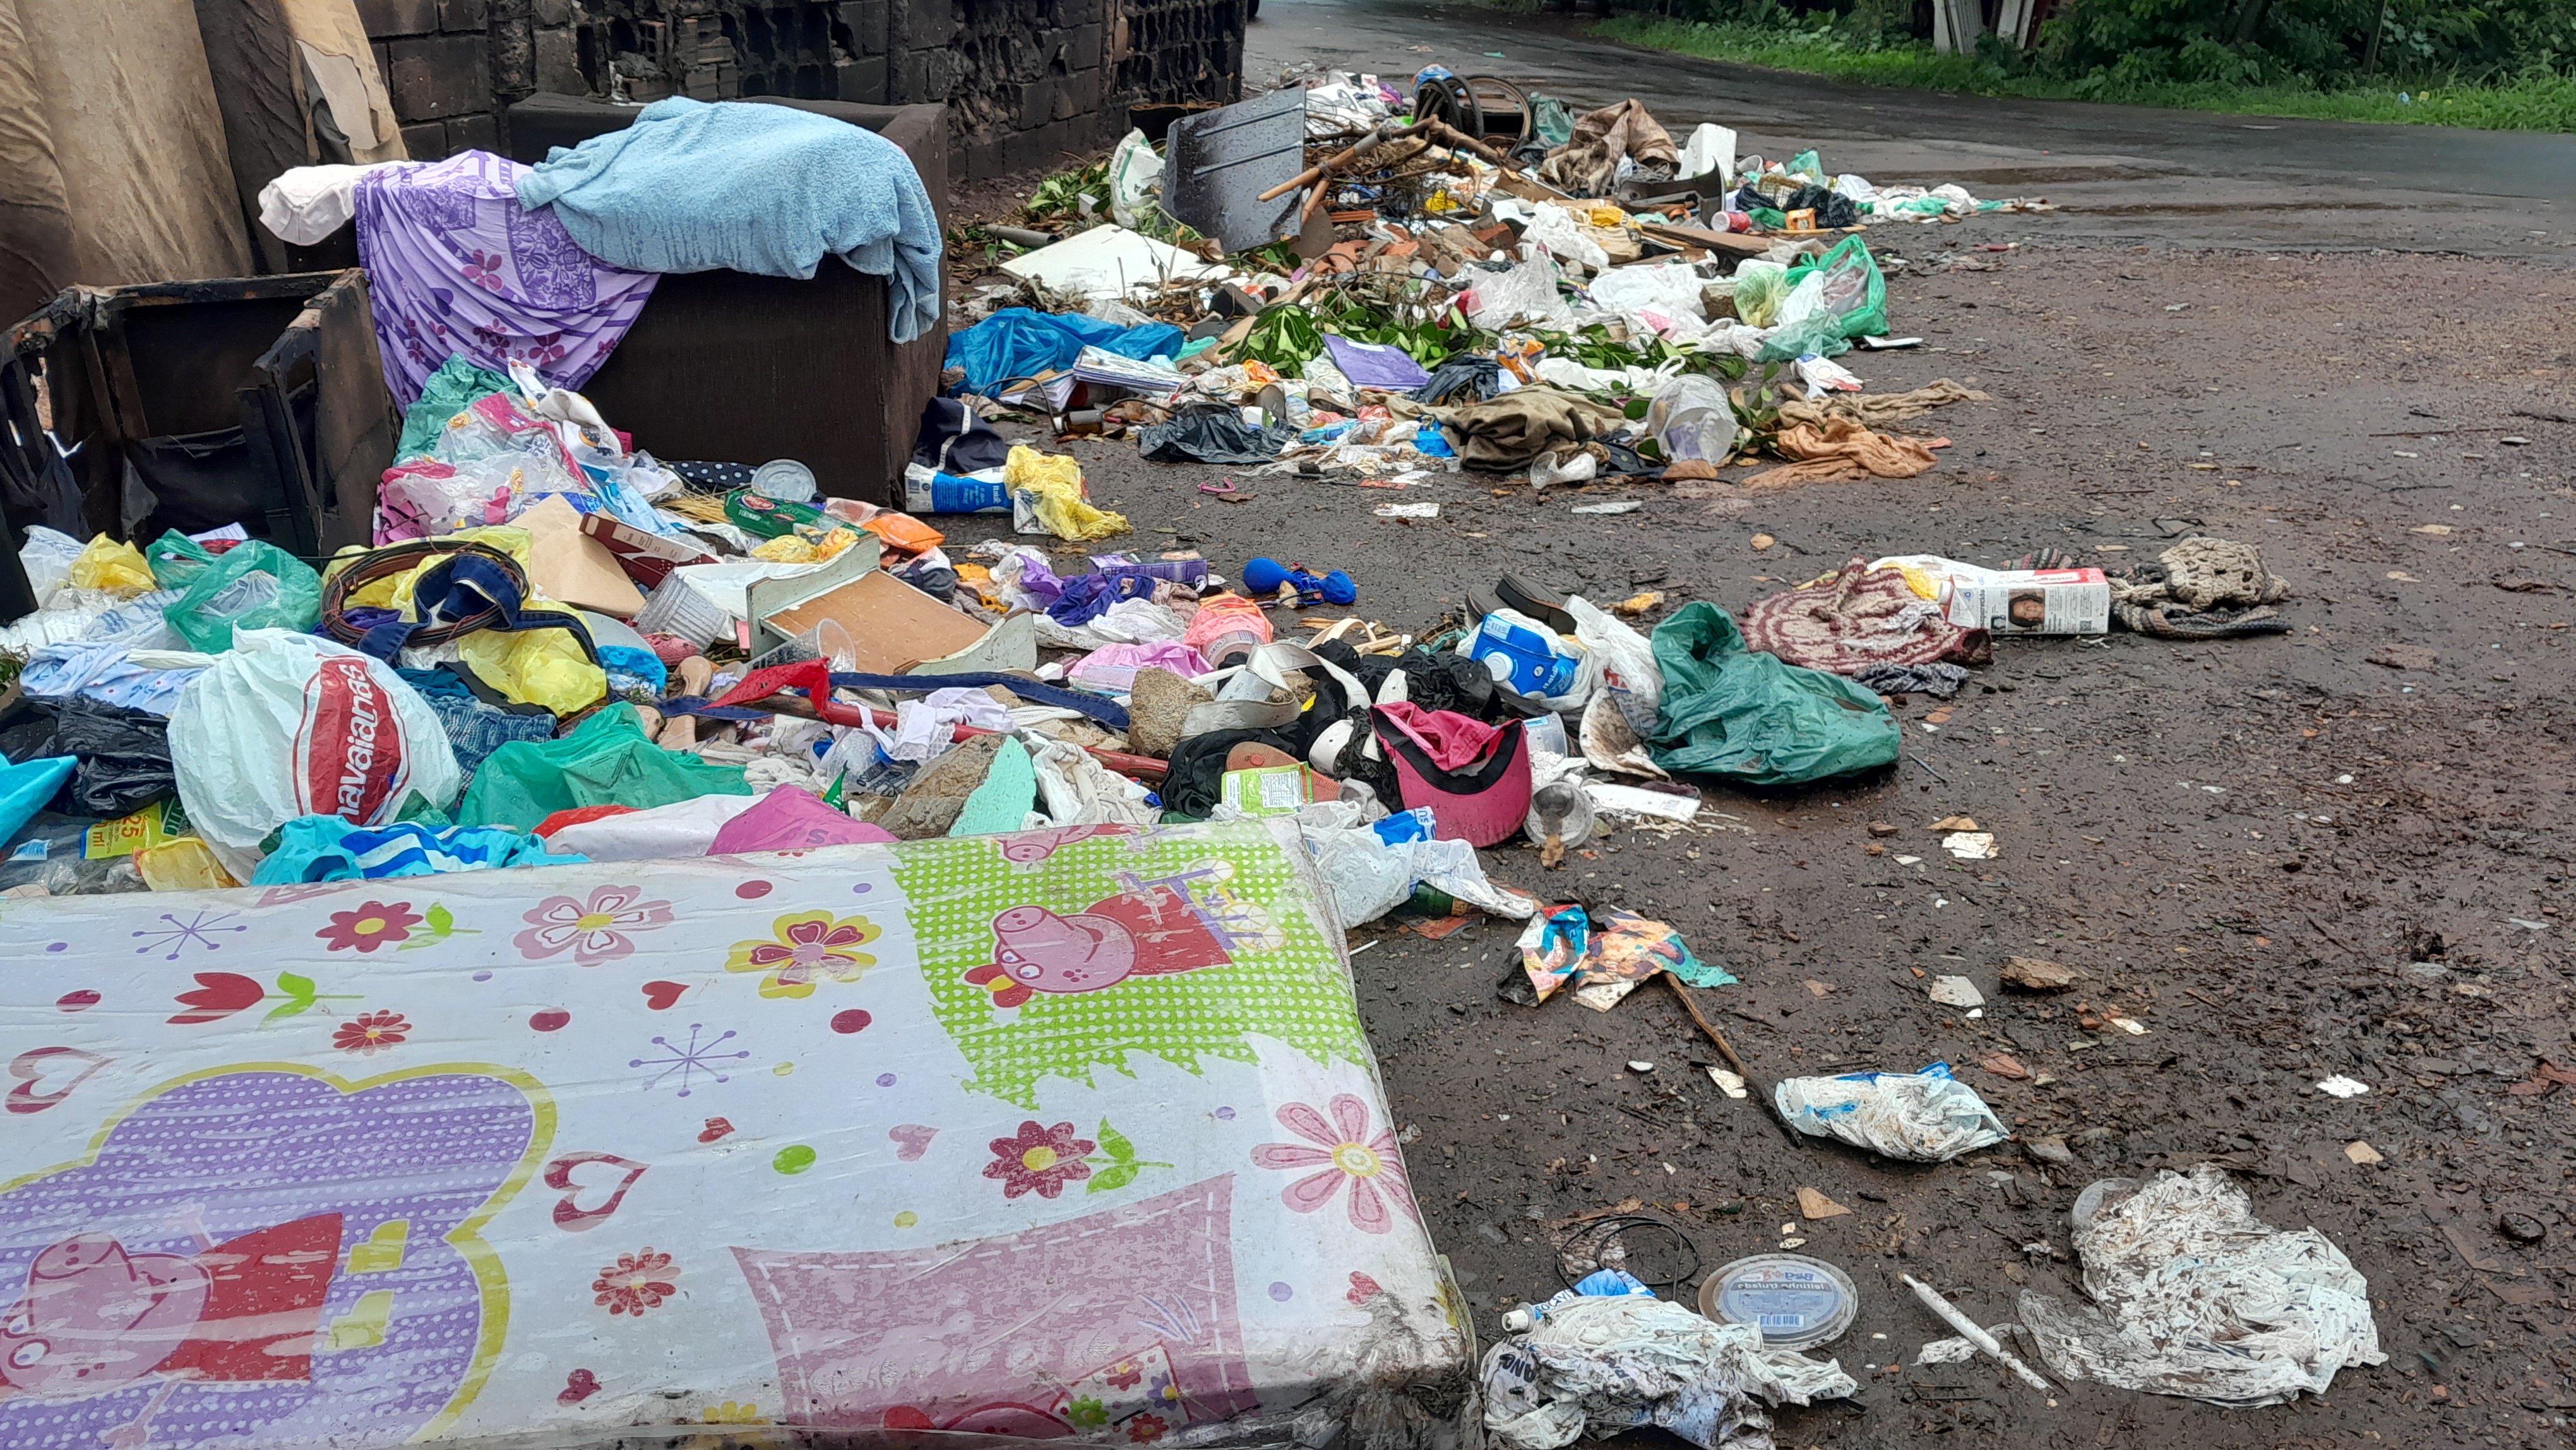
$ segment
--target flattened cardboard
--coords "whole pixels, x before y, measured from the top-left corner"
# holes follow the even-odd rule
[[[561,496],[548,496],[515,520],[531,537],[527,574],[532,585],[546,600],[630,620],[643,609],[645,598],[607,547],[583,530],[580,516]]]

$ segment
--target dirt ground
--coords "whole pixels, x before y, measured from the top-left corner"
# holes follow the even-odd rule
[[[2138,637],[2005,643],[1955,701],[1901,705],[1909,758],[1882,775],[1764,796],[1712,786],[1696,832],[1612,834],[1553,874],[1517,845],[1484,853],[1492,874],[1545,896],[1660,917],[1742,981],[1700,997],[1760,1077],[1952,1063],[2022,1139],[1929,1168],[1786,1141],[1753,1101],[1727,1099],[1701,1070],[1716,1057],[1661,988],[1598,1015],[1567,999],[1529,1010],[1497,1000],[1515,929],[1488,919],[1437,942],[1381,923],[1354,934],[1362,1006],[1401,1121],[1414,1188],[1490,1343],[1504,1309],[1554,1293],[1569,1220],[1634,1200],[1687,1236],[1688,1249],[1640,1246],[1642,1273],[1687,1278],[1795,1237],[1857,1281],[1860,1319],[1830,1350],[1862,1383],[1859,1398],[1783,1416],[1782,1445],[1898,1446],[1949,1433],[2014,1445],[2566,1445],[2575,1408],[2575,1089],[2533,1077],[2544,1061],[2576,1068],[2571,1026],[2576,639],[2575,274],[2527,263],[2426,255],[2220,253],[2051,245],[1977,251],[2001,232],[1974,225],[1871,234],[1908,264],[1890,280],[1892,322],[1924,348],[1845,359],[1878,392],[1951,377],[1994,395],[1924,420],[1954,440],[1928,475],[1716,500],[1675,498],[1664,484],[1535,490],[1522,478],[1464,474],[1433,488],[1438,521],[1373,518],[1393,494],[1228,469],[1142,464],[1126,442],[1078,443],[1095,499],[1130,515],[1143,545],[1199,547],[1229,576],[1255,553],[1350,571],[1368,617],[1421,632],[1506,568],[1603,601],[1651,587],[1729,608],[1858,556],[1927,551],[1994,565],[2042,545],[2135,562],[2190,530],[2254,542],[2292,589],[2293,635],[2190,645]],[[1915,1348],[1946,1333],[1898,1283],[1910,1271],[1989,1324],[2010,1320],[2023,1287],[2080,1300],[2066,1210],[2088,1182],[2217,1160],[2238,1176],[2269,1223],[2321,1228],[2369,1278],[2387,1365],[2342,1373],[2324,1399],[2247,1412],[2081,1384],[2044,1397],[1986,1363],[1916,1367]],[[2060,960],[2085,975],[2057,998],[2005,991],[1996,972],[2013,954]],[[1926,826],[1960,812],[1997,834],[1999,860],[1953,861]],[[1981,1019],[1928,1001],[1925,974],[1967,975],[1988,999]],[[1801,1186],[1853,1211],[1804,1223]],[[1220,505],[1196,488],[1223,476],[1257,497]],[[1577,517],[1571,505],[1631,497],[1637,513]],[[2002,1052],[2034,1075],[2013,1081],[1975,1065]],[[2371,1089],[2342,1101],[2314,1087],[2338,1073]],[[2546,1230],[2530,1245],[2499,1228],[2510,1212]],[[2117,1011],[2144,1035],[2079,1024]]]

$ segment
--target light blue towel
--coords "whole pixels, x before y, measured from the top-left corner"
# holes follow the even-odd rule
[[[552,153],[518,182],[519,202],[530,209],[550,206],[576,243],[612,267],[655,272],[724,270],[811,279],[824,253],[836,253],[858,271],[890,278],[892,340],[907,343],[940,323],[941,234],[936,213],[912,162],[895,144],[859,126],[785,106],[672,98],[645,107],[630,126]]]

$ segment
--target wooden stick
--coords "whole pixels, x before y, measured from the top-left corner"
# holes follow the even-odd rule
[[[1749,1091],[1761,1100],[1769,1117],[1780,1127],[1794,1145],[1802,1149],[1807,1146],[1805,1136],[1781,1114],[1776,1098],[1768,1086],[1756,1079],[1725,1037],[1702,1013],[1688,987],[1676,974],[1666,971],[1660,973],[1697,1027],[1717,1048],[1735,1074],[1744,1080]]]

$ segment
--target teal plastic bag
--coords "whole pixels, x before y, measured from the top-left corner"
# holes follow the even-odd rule
[[[427,380],[419,397],[406,412],[395,455],[397,461],[429,457],[449,421],[481,398],[496,392],[516,392],[510,377],[476,366],[461,355],[451,355]]]
[[[1899,756],[1901,731],[1879,695],[1849,680],[1748,651],[1733,619],[1712,604],[1696,601],[1673,614],[1654,631],[1650,645],[1665,680],[1650,755],[1657,765],[1676,773],[1727,777],[1750,785],[1799,784],[1893,764]]]
[[[209,567],[215,563],[217,556],[175,529],[167,532],[143,551],[159,588],[185,590]]]
[[[1839,335],[1844,338],[1887,334],[1886,289],[1883,275],[1861,237],[1855,235],[1844,239],[1820,256],[1791,265],[1786,276],[1792,289],[1812,273],[1824,274],[1820,310],[1839,319]]]
[[[0,844],[9,840],[58,793],[80,762],[71,756],[41,758],[13,764],[0,755]]]
[[[240,542],[197,573],[183,595],[163,612],[168,623],[194,650],[212,654],[232,649],[235,629],[281,629],[309,634],[319,623],[323,585],[319,574],[300,559],[262,540]]]
[[[481,762],[455,815],[460,826],[501,825],[530,832],[555,812],[589,806],[615,804],[644,809],[713,794],[754,795],[741,768],[710,765],[693,755],[664,750],[645,734],[635,707],[621,702],[599,710],[564,737],[544,742],[513,741],[500,746]]]

